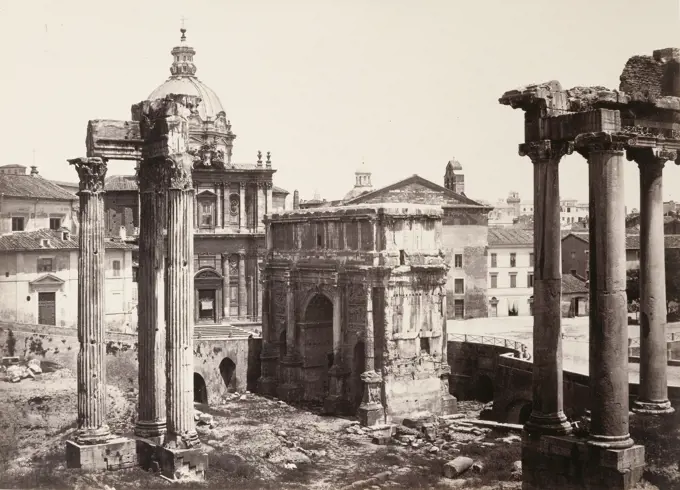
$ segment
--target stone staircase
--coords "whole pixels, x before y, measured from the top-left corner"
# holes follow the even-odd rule
[[[194,339],[203,339],[248,338],[251,334],[251,332],[241,328],[230,325],[211,324],[207,325],[198,324],[194,328]]]

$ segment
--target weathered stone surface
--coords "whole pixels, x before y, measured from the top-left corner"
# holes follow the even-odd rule
[[[469,469],[471,468],[474,462],[470,457],[459,456],[444,465],[444,476],[447,478],[455,478],[461,475]]]
[[[620,90],[632,95],[641,95],[652,101],[657,97],[668,96],[680,96],[678,83],[680,56],[680,51],[676,48],[668,48],[661,50],[655,50],[652,56],[632,56],[627,62],[620,77]]]

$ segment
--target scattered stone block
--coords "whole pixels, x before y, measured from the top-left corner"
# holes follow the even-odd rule
[[[382,445],[388,445],[391,440],[391,436],[379,435],[377,436],[373,436],[372,439],[373,444]]]
[[[449,462],[444,465],[444,476],[447,478],[455,478],[461,475],[473,466],[473,460],[468,457],[460,456]]]
[[[27,368],[34,374],[41,374],[42,372],[40,361],[36,359],[31,359],[27,364]]]

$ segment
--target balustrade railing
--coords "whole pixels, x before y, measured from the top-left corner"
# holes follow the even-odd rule
[[[499,337],[478,335],[464,334],[448,333],[448,341],[458,341],[504,347],[518,351],[522,351],[524,349],[528,350],[528,346],[521,342],[515,340]]]

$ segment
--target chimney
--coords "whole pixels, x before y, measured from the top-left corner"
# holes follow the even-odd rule
[[[295,190],[293,196],[293,210],[295,210],[299,209],[300,202],[299,197],[299,191],[297,190]]]
[[[120,230],[119,235],[121,240],[124,241],[126,240],[127,235],[125,226],[120,226]]]
[[[70,235],[69,231],[66,230],[62,232],[62,238],[65,242],[66,241],[70,239]]]
[[[30,175],[32,176],[36,176],[40,175],[38,173],[37,166],[31,166],[30,169],[31,167]]]

